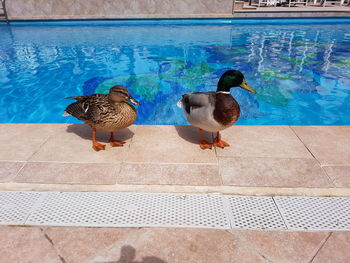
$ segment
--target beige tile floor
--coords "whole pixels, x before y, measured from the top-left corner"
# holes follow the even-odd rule
[[[199,150],[197,129],[187,126],[133,126],[115,136],[128,142],[124,147],[112,148],[108,144],[105,151],[97,152],[91,149],[90,130],[85,125],[55,124],[0,124],[0,140],[3,147],[0,153],[0,190],[14,189],[37,190],[46,185],[45,190],[65,190],[65,187],[75,185],[101,191],[101,187],[118,187],[122,189],[136,191],[156,186],[166,190],[173,186],[193,187],[190,191],[199,192],[208,187],[215,187],[216,191],[245,188],[257,188],[255,194],[267,187],[277,190],[288,189],[287,194],[306,194],[299,188],[308,189],[312,193],[317,189],[323,189],[325,194],[336,189],[350,190],[350,161],[347,149],[349,143],[350,127],[256,126],[235,126],[222,133],[223,138],[232,145],[225,149]],[[299,262],[319,262],[344,263],[350,256],[350,232],[241,231],[231,230],[158,228],[113,228],[0,226],[0,262],[117,263],[161,263],[184,262],[188,263],[235,262]],[[99,133],[99,140],[107,144],[108,134]],[[214,135],[206,133],[206,140],[212,140]]]
[[[89,186],[91,191],[96,186],[118,186],[120,190],[125,186],[160,186],[186,186],[217,187],[218,191],[223,187],[259,187],[318,189],[333,189],[348,189],[350,185],[350,126],[235,126],[222,132],[222,138],[230,143],[230,147],[223,149],[201,150],[198,145],[198,130],[190,126],[133,126],[116,134],[116,138],[126,140],[125,146],[113,148],[108,145],[108,133],[98,133],[99,141],[107,144],[106,151],[95,152],[91,147],[91,136],[89,127],[79,124],[0,124],[0,140],[3,147],[0,151],[0,190],[8,189],[9,184],[15,191],[25,185],[34,191],[38,185],[55,186],[55,190],[71,185],[80,185]],[[207,140],[213,140],[213,135],[207,132],[205,136]]]
[[[182,262],[191,263],[217,263],[250,262],[254,263],[263,262],[295,263],[318,262],[341,263],[348,262],[350,254],[350,232],[314,232],[246,231],[195,229],[158,228],[95,228],[73,227],[13,227],[1,226],[0,231],[0,262],[18,262],[25,263],[34,262],[49,263],[53,262],[78,263],[174,263]]]

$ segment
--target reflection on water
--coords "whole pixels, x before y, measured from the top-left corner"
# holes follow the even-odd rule
[[[183,93],[204,90],[215,90],[218,79],[225,70],[232,68],[242,71],[250,85],[256,89],[258,93],[254,95],[238,88],[232,89],[232,94],[240,104],[242,113],[239,124],[350,125],[350,40],[350,20],[346,23],[304,24],[300,23],[264,24],[237,24],[221,23],[184,24],[122,25],[52,24],[20,24],[9,26],[0,24],[0,87],[1,95],[0,122],[31,122],[36,123],[69,122],[79,122],[72,117],[66,118],[61,116],[64,107],[70,103],[65,97],[82,94],[107,93],[111,86],[121,84],[127,86],[135,98],[141,101],[137,123],[141,124],[187,124],[181,110],[175,106]]]

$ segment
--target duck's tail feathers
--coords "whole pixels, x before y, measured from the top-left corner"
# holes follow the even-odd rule
[[[179,108],[183,108],[183,104],[182,99],[177,102],[177,105]]]
[[[67,113],[68,114],[73,116],[80,120],[86,120],[87,116],[87,112],[89,109],[89,104],[79,101],[77,101],[67,106],[65,110]]]
[[[64,117],[70,116],[72,114],[70,114],[65,111],[62,115]]]

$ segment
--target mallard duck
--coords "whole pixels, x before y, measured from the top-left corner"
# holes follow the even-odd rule
[[[187,119],[192,125],[199,128],[200,146],[203,149],[211,149],[213,145],[223,148],[229,146],[229,144],[221,139],[219,132],[233,125],[238,119],[240,115],[240,107],[237,101],[231,96],[230,91],[231,87],[240,87],[255,94],[255,90],[249,86],[241,72],[236,70],[228,70],[219,79],[216,92],[195,92],[182,95],[182,99],[178,102],[178,106],[184,109],[184,112]],[[204,140],[202,134],[202,130],[210,132],[216,132],[216,138],[214,142],[210,143]]]
[[[92,127],[92,148],[97,151],[106,149],[104,145],[96,141],[96,129],[110,132],[110,137],[109,142],[112,147],[124,146],[125,141],[114,140],[113,132],[126,128],[135,122],[137,115],[136,109],[130,104],[139,105],[139,103],[131,96],[126,88],[119,85],[117,85],[109,89],[109,94],[95,94],[87,96],[79,96],[69,97],[69,99],[75,99],[75,102],[67,106],[64,116],[72,115]]]

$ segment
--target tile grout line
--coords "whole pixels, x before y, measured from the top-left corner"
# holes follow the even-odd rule
[[[136,126],[134,131],[134,135],[131,137],[130,141],[127,145],[126,156],[122,159],[121,164],[125,162],[126,162],[126,161],[128,158],[130,154],[131,147],[134,140],[134,137],[137,130],[137,125],[134,126]]]
[[[33,189],[38,192],[47,191],[86,192],[136,192],[141,191],[145,192],[170,193],[193,193],[202,194],[219,193],[229,195],[256,196],[296,196],[319,197],[350,197],[350,188],[295,188],[261,187],[228,186],[227,185],[215,186],[175,185],[156,185],[152,184],[144,185],[131,185],[125,184],[103,185],[75,184],[77,185],[67,184],[50,184],[28,183],[9,183],[0,183],[0,191],[33,191]]]
[[[115,176],[115,183],[113,184],[110,185],[119,185],[118,180],[119,175],[121,174],[122,168],[122,166],[126,163],[122,162],[121,162],[119,166],[120,167],[116,167],[114,172]]]
[[[41,160],[22,160],[4,159],[0,159],[0,162],[7,162],[30,163],[65,163],[88,164],[97,164],[112,165],[121,163],[121,161],[115,162],[95,162],[91,161],[87,162],[81,161],[72,161],[74,162],[66,161]],[[184,164],[197,165],[215,165],[218,163],[210,162],[175,162],[177,163],[171,162],[157,162],[143,161],[139,162],[135,161],[123,161],[124,163],[131,164],[147,164],[170,165]],[[218,158],[223,159],[243,159],[241,158],[248,159],[279,159],[283,160],[294,159],[304,159],[309,160],[315,158],[295,157],[264,157],[252,156],[248,157],[242,156],[217,156]],[[328,163],[326,164],[320,164],[320,166],[325,167],[330,167],[339,166],[350,167],[350,164],[334,163]]]
[[[270,263],[275,263],[275,262],[268,258],[266,257],[268,256],[266,256],[261,252],[255,248],[252,249],[252,250],[257,253],[261,258],[262,256],[262,258]]]
[[[25,162],[21,162],[23,163],[21,167],[17,172],[13,178],[11,178],[10,182],[14,182],[12,183],[16,182],[14,181],[26,165],[27,164],[26,160]],[[16,163],[20,163],[18,162],[16,161]]]
[[[311,259],[309,262],[310,263],[312,263],[318,254],[324,246],[332,234],[334,232],[330,232],[327,237],[326,237],[324,241],[321,245],[317,250],[315,254]]]
[[[62,263],[66,263],[67,262],[60,254],[53,241],[45,231],[44,229],[40,227],[41,232],[43,233],[44,237],[51,245],[56,253],[58,257]]]
[[[221,185],[222,186],[224,186],[224,181],[222,175],[222,171],[221,171],[219,163],[217,165],[217,170]]]
[[[217,166],[217,170],[221,185],[222,187],[224,184],[222,176],[220,167],[219,162],[219,158],[217,150],[217,147],[213,145],[215,154],[216,164],[213,164],[213,166]],[[212,140],[214,143],[215,139],[214,133],[211,133]],[[231,223],[230,224],[231,226]]]
[[[13,162],[22,163],[26,163],[27,161],[26,160],[22,160],[10,159],[0,159],[0,163],[7,162]]]
[[[122,163],[129,164],[144,164],[167,165],[179,165],[183,164],[188,165],[209,165],[214,166],[218,164],[213,162],[208,163],[202,162],[204,163],[194,162],[161,162],[137,162],[129,161],[125,161]]]
[[[289,229],[287,225],[286,221],[278,205],[277,204],[274,196],[271,197],[271,198],[279,214],[280,215],[286,230],[290,230]]]
[[[23,223],[23,225],[29,225],[31,224],[27,224],[27,222],[30,217],[41,205],[46,197],[49,193],[50,192],[42,192],[41,191],[40,196],[38,199],[31,208]]]
[[[139,162],[127,161],[107,162],[95,162],[91,161],[87,162],[80,161],[72,161],[74,162],[67,161],[37,160],[32,160],[34,161],[28,160],[18,160],[4,159],[0,159],[0,162],[8,162],[29,163],[64,163],[85,164],[94,164],[113,165],[122,163],[133,164],[148,164],[169,165],[185,164],[194,165],[213,165],[211,166],[217,165],[217,163],[211,162],[175,162],[177,163],[171,162]]]
[[[218,156],[219,158],[216,146],[213,145],[212,147],[214,148],[215,154],[217,160],[218,162]],[[211,133],[212,141],[214,142],[215,141],[215,137],[213,133]]]
[[[221,171],[219,162],[219,158],[217,150],[218,149],[214,146],[213,146],[214,148],[216,161],[217,169],[221,185],[223,186],[224,185]],[[211,133],[213,141],[215,140],[214,137],[213,133]]]
[[[333,181],[326,172],[323,168],[321,163],[311,151],[307,146],[302,140],[297,133],[292,127],[293,126],[289,126],[289,127],[300,141],[312,156],[317,162],[328,179],[333,185],[333,187],[336,187]]]
[[[320,162],[316,157],[302,140],[296,132],[292,127],[293,126],[289,126],[289,127],[295,135],[304,146],[311,155],[319,164],[321,167],[321,163]]]
[[[49,135],[46,139],[46,140],[43,141],[38,148],[38,149],[33,152],[26,160],[26,162],[27,162],[32,159],[35,154],[41,149],[43,145],[47,143],[49,140],[56,132],[53,132],[55,133]]]
[[[324,166],[320,165],[321,170],[322,170],[331,183],[332,183],[333,187],[337,188],[337,187],[334,180],[336,179],[332,180],[334,179],[331,178],[330,177],[324,168]]]
[[[323,164],[320,166],[325,167],[340,167],[338,166],[345,167],[350,167],[350,164]]]
[[[255,247],[250,246],[248,249],[255,253],[261,257],[269,263],[275,263],[274,261],[268,258],[260,251]],[[249,243],[245,238],[238,235],[237,238],[240,242],[244,243],[244,245],[248,246]],[[241,231],[245,229],[230,229],[228,230],[226,230],[226,232],[235,237],[237,237],[232,233],[229,231],[231,230],[237,231]],[[260,231],[258,230],[250,229],[248,230],[255,231]],[[267,231],[276,231],[274,230],[264,230]]]

